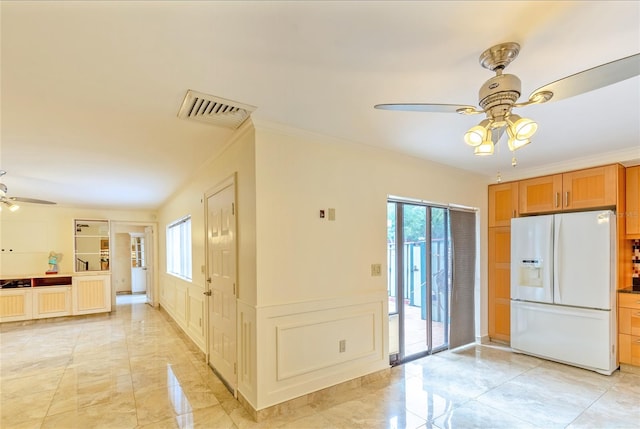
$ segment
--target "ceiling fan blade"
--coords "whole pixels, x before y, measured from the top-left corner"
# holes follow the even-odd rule
[[[54,205],[57,203],[51,201],[36,199],[31,198],[15,197],[7,197],[7,199],[13,202],[19,202],[28,203],[41,204]]]
[[[541,87],[533,91],[529,99],[531,100],[535,98],[536,94],[547,91],[554,93],[550,101],[556,101],[567,98],[604,87],[630,78],[640,74],[640,54],[636,54],[624,58],[607,63],[601,65],[569,76]]]
[[[441,104],[411,103],[402,103],[400,104],[379,104],[374,106],[374,108],[383,110],[404,111],[429,112],[438,113],[460,113],[459,110],[464,110],[466,114],[481,113],[483,111],[477,111],[476,107],[465,105]]]

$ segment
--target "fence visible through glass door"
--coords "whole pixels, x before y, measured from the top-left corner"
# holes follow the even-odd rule
[[[390,350],[393,354],[392,361],[400,362],[448,348],[449,326],[450,247],[448,217],[448,209],[426,205],[393,201],[388,201],[388,280],[389,312],[391,320],[398,323],[390,323],[390,338],[397,338],[398,350]]]

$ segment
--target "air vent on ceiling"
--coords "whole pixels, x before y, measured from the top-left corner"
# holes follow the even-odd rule
[[[184,119],[191,119],[200,121],[233,129],[237,129],[250,115],[256,107],[190,90],[188,90],[178,113],[178,117]]]

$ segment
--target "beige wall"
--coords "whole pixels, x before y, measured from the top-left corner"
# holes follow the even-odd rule
[[[238,270],[238,281],[239,299],[252,305],[255,303],[256,280],[255,267],[255,181],[254,130],[248,122],[236,132],[222,153],[194,172],[190,181],[182,186],[180,190],[167,201],[159,211],[158,219],[159,237],[158,255],[159,265],[160,303],[200,348],[204,351],[206,347],[204,324],[206,320],[204,295],[205,287],[205,215],[204,197],[217,184],[235,174],[237,175],[236,191],[238,235],[237,233],[238,259],[243,261]],[[186,281],[166,273],[166,227],[174,221],[190,214],[192,225],[192,281]]]
[[[59,261],[59,273],[72,273],[74,268],[74,240],[74,219],[97,219],[118,220],[136,222],[154,222],[155,213],[151,211],[131,211],[100,209],[89,209],[58,206],[23,204],[18,212],[0,211],[0,247],[4,249],[0,254],[0,277],[43,275],[48,268],[48,255],[51,250],[61,255]],[[19,236],[15,238],[16,230],[20,232]],[[9,247],[15,248],[9,252]]]
[[[191,338],[206,352],[206,302],[203,295],[205,288],[205,231],[204,198],[217,184],[235,174],[238,239],[238,390],[254,408],[259,409],[388,367],[388,334],[386,260],[386,203],[389,195],[421,199],[442,204],[457,204],[478,209],[479,250],[485,248],[486,183],[483,177],[422,160],[362,145],[260,122],[255,128],[246,124],[234,136],[223,153],[195,172],[193,178],[159,210],[160,302]],[[166,274],[164,231],[167,225],[186,215],[191,215],[193,240],[193,280],[189,282]],[[486,300],[486,275],[483,268],[477,278],[478,335],[486,331],[486,315],[480,317],[481,300]],[[320,220],[319,210],[336,209],[336,221]],[[383,265],[383,276],[372,277],[369,267],[375,262]],[[340,340],[347,340],[347,352],[340,353],[337,346]],[[482,251],[477,267],[487,265]]]
[[[370,264],[381,263],[386,267],[386,202],[389,195],[420,199],[442,204],[457,204],[479,209],[478,216],[486,227],[487,184],[484,177],[423,160],[365,146],[292,130],[258,128],[256,141],[257,189],[257,263],[259,278],[258,305],[269,305],[386,290],[386,276],[370,277]],[[334,222],[319,218],[319,209],[336,208],[336,218]]]

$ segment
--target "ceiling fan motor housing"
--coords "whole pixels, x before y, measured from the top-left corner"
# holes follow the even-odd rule
[[[509,74],[499,74],[486,81],[479,91],[479,104],[486,112],[489,117],[501,120],[507,115],[521,94],[521,81],[517,76]]]

